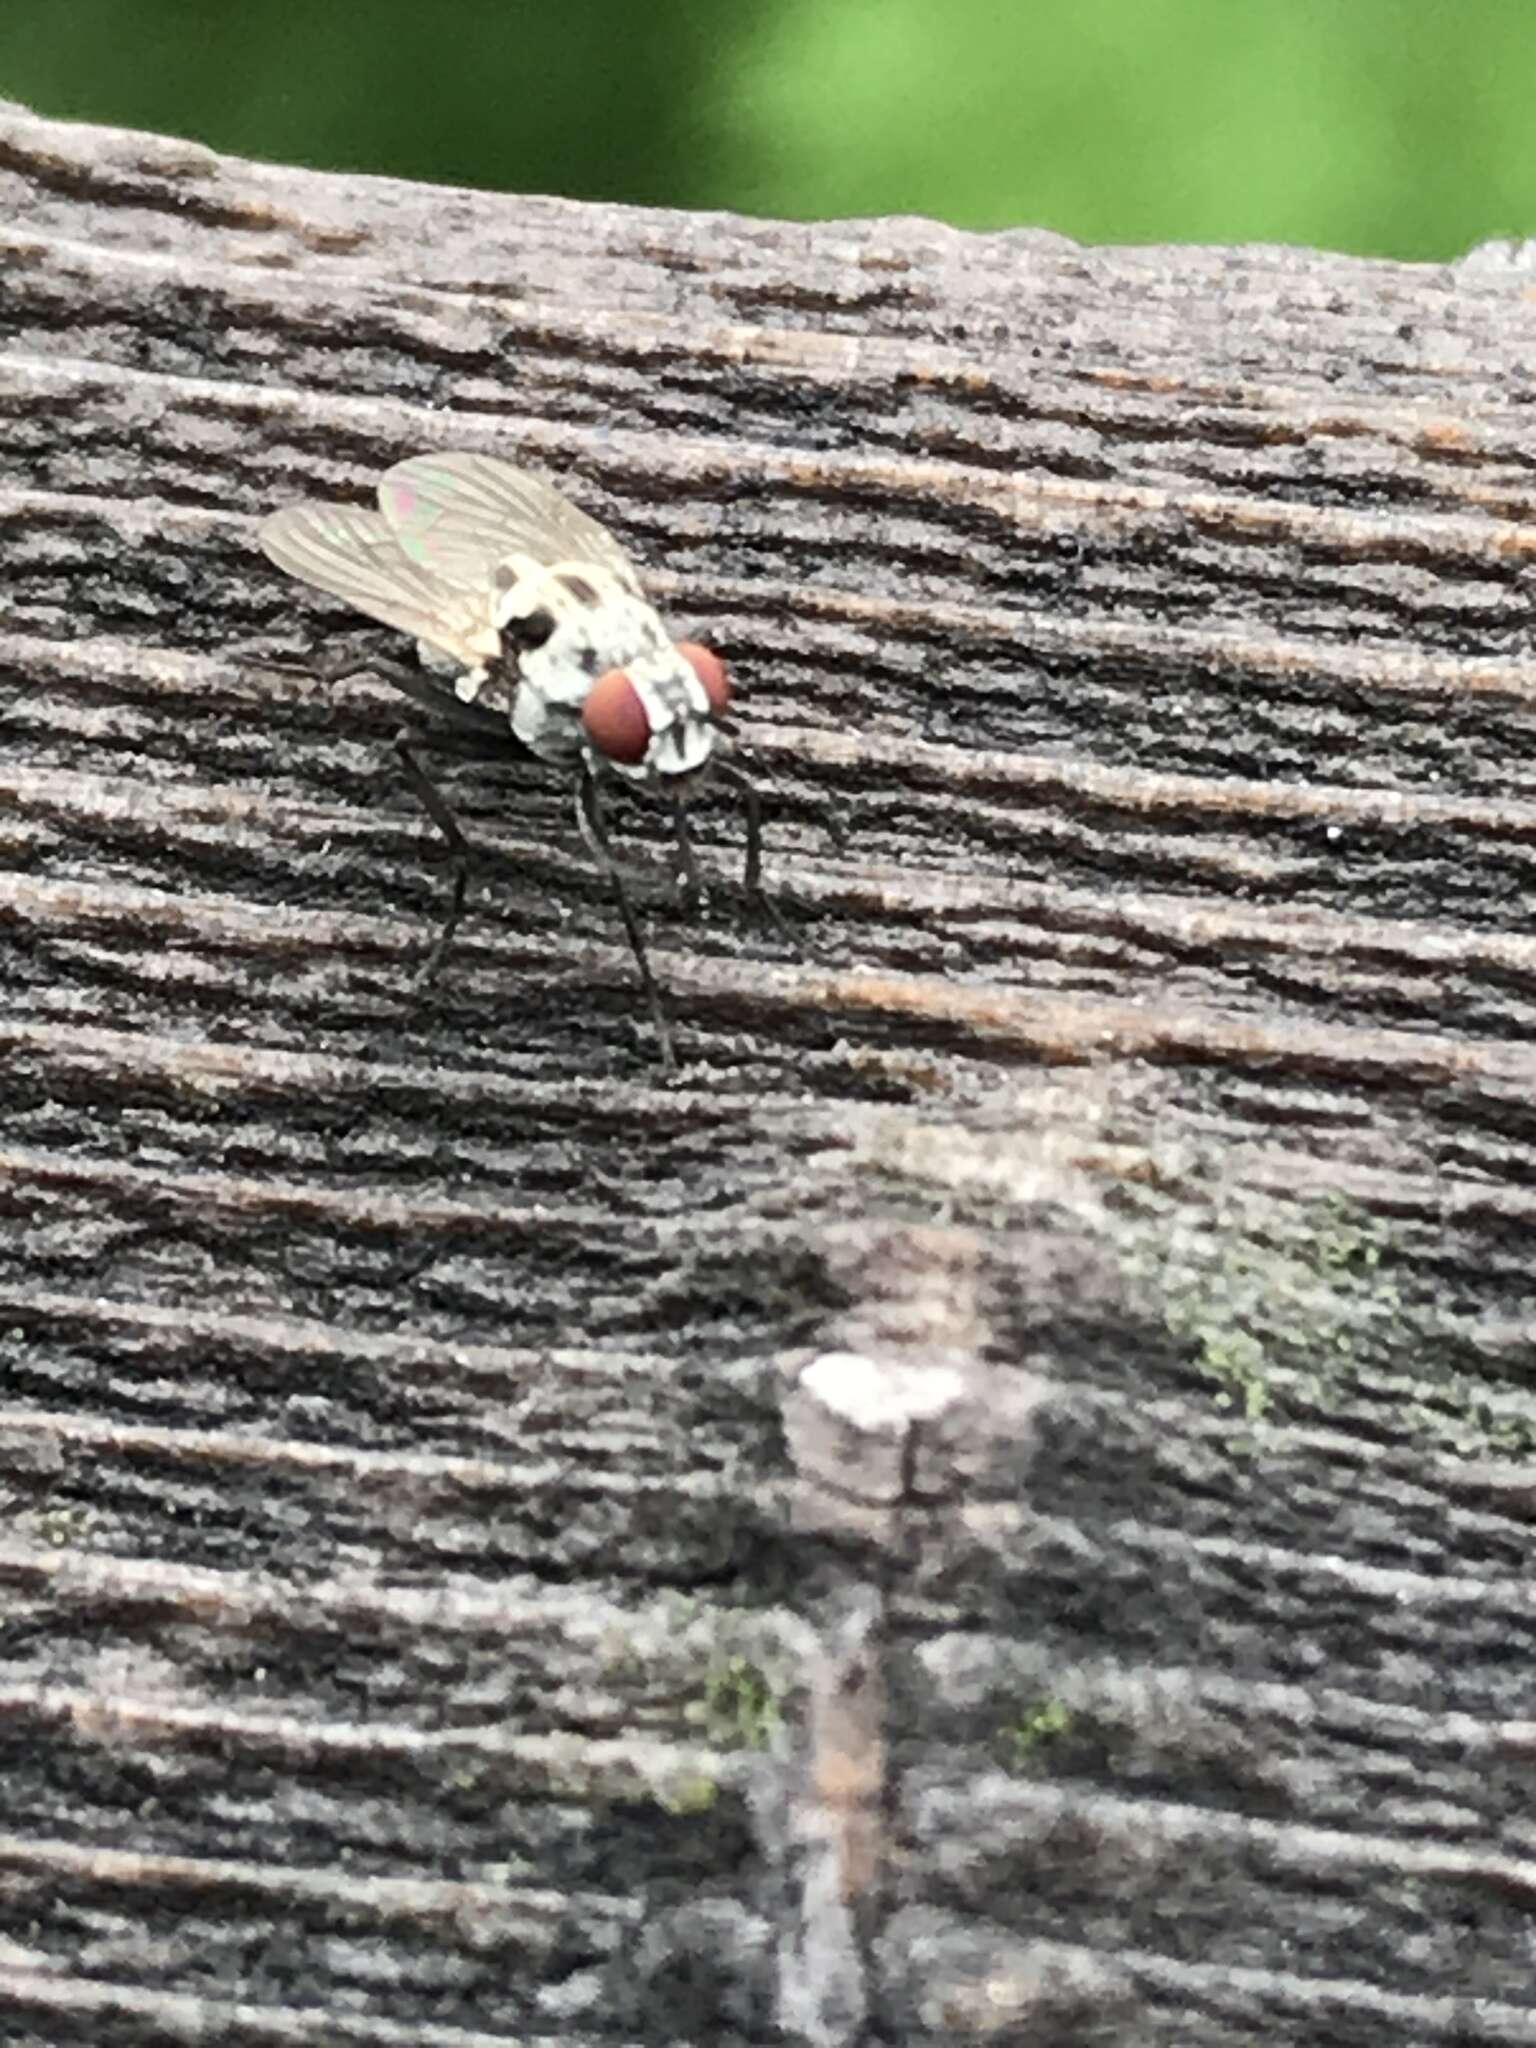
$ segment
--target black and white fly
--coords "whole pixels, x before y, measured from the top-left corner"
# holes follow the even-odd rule
[[[634,565],[611,534],[542,479],[487,455],[453,452],[411,458],[385,471],[377,486],[379,510],[305,503],[278,509],[259,526],[258,545],[279,568],[416,639],[421,667],[384,659],[352,663],[331,675],[375,673],[487,751],[505,753],[509,739],[538,758],[574,770],[578,824],[585,843],[609,879],[647,997],[665,1065],[675,1065],[670,1032],[604,820],[601,778],[609,774],[671,802],[679,883],[696,894],[698,881],[684,804],[710,767],[742,792],[746,813],[745,886],[760,899],[760,806],[754,787],[735,765],[717,757],[732,692],[724,663],[699,643],[673,640],[641,589]],[[456,865],[452,903],[428,964],[429,975],[441,964],[462,911],[470,850],[452,813],[416,757],[431,735],[407,726],[394,741],[410,785],[448,844]]]

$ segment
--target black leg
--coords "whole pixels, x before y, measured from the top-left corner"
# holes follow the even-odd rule
[[[743,883],[748,895],[761,897],[761,837],[762,807],[760,795],[754,783],[735,763],[726,760],[719,762],[714,771],[715,776],[728,782],[741,795],[746,821],[746,844]]]
[[[591,767],[584,758],[579,769],[577,787],[577,818],[583,841],[608,879],[642,983],[664,1068],[669,1072],[676,1072],[677,1062],[670,1029],[662,1007],[639,926],[623,884],[621,870],[611,850],[603,820],[601,794]]]
[[[449,910],[423,969],[422,980],[431,982],[440,970],[463,912],[467,886],[470,848],[448,804],[422,767],[416,751],[424,736],[406,726],[395,735],[394,747],[408,786],[443,836],[453,865],[453,884]]]
[[[761,875],[762,809],[761,796],[752,780],[733,762],[724,759],[712,770],[715,776],[725,781],[740,794],[745,815],[746,841],[743,874],[744,889],[760,913],[773,925],[780,936],[788,940],[794,939],[781,913],[763,889]]]
[[[347,653],[328,663],[271,661],[262,665],[282,674],[297,674],[331,685],[359,676],[370,676],[398,690],[463,742],[478,741],[481,754],[530,759],[530,751],[513,735],[505,711],[478,704],[466,704],[457,697],[448,678],[438,678],[407,661],[385,656],[360,657]],[[430,743],[439,744],[435,734]]]
[[[698,905],[703,890],[685,804],[680,798],[672,798],[671,807],[676,857],[673,878],[674,890],[678,901],[691,909]]]
[[[829,806],[819,814],[819,821],[838,854],[846,849],[850,835],[841,807]],[[717,728],[730,738],[734,753],[756,763],[757,757],[749,742],[740,737],[734,721],[724,717],[715,721]],[[730,766],[730,778],[740,787],[745,788],[745,774],[734,762]],[[771,783],[774,779],[770,771],[758,769],[760,774],[765,774]]]
[[[450,730],[465,751],[487,756],[532,759],[531,751],[512,733],[506,711],[475,703],[467,705],[455,695],[451,685],[410,666],[372,662],[349,671],[371,673],[401,692],[445,730]]]

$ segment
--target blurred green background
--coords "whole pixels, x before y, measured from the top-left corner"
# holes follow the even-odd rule
[[[241,154],[493,187],[794,216],[923,211],[965,226],[1044,225],[1090,240],[1282,240],[1402,257],[1451,257],[1492,234],[1536,231],[1536,0],[665,0],[9,0],[0,0],[0,92],[41,112],[176,132]]]

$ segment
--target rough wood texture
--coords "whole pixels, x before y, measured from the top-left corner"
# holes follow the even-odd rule
[[[1531,1587],[1536,1131],[1536,688],[1528,654],[1536,307],[1516,264],[1413,269],[1282,250],[1083,250],[1041,233],[972,237],[913,220],[802,226],[609,209],[315,176],[7,111],[0,118],[0,815],[3,935],[0,2037],[15,2043],[489,2044],[1046,2042],[1536,2042],[1536,1602]],[[704,809],[709,911],[647,910],[685,1068],[662,1084],[619,933],[548,774],[450,760],[444,779],[485,857],[458,953],[434,994],[414,990],[444,877],[388,750],[400,700],[293,672],[358,631],[252,554],[254,517],[293,495],[359,495],[392,458],[442,445],[489,448],[543,467],[634,544],[676,619],[729,654],[771,802],[770,871],[799,943],[743,917],[731,806]],[[659,860],[662,822],[632,804],[623,831]]]

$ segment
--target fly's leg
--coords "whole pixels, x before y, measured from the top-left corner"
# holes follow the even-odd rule
[[[422,981],[435,980],[445,960],[465,905],[471,850],[451,809],[422,766],[417,749],[425,746],[478,759],[528,759],[529,751],[512,733],[504,713],[460,700],[450,687],[411,664],[387,655],[359,656],[350,650],[327,664],[272,662],[265,665],[283,673],[298,673],[331,685],[356,676],[369,676],[398,690],[443,729],[426,732],[407,726],[400,728],[392,742],[408,786],[442,836],[452,863],[452,891],[448,912],[422,970]]]
[[[793,936],[777,906],[764,891],[761,876],[762,802],[760,794],[752,780],[733,762],[725,759],[713,771],[716,778],[729,783],[740,795],[745,816],[746,842],[743,869],[743,886],[753,905],[783,939],[792,940]]]
[[[642,983],[664,1069],[670,1073],[676,1071],[677,1063],[670,1027],[662,1007],[639,926],[623,883],[621,868],[612,851],[605,827],[600,791],[589,763],[584,758],[579,769],[577,787],[577,822],[585,845],[608,880]]]
[[[671,807],[675,847],[673,882],[675,898],[688,909],[696,908],[702,895],[702,885],[685,804],[681,799],[673,798]]]
[[[818,820],[838,855],[847,849],[850,833],[843,807],[829,803],[820,813]],[[746,757],[771,784],[774,780],[771,771],[761,768],[755,749],[741,735],[734,721],[728,718],[716,720],[716,725],[730,740],[734,754]],[[735,761],[723,763],[713,771],[717,776],[724,770],[731,781],[745,793],[748,787],[745,773]],[[752,830],[752,819],[749,811],[749,835]]]
[[[754,898],[762,898],[761,868],[762,801],[755,784],[734,762],[723,761],[715,771],[717,777],[728,782],[741,795],[746,823],[746,842],[743,873],[743,885],[747,893]]]
[[[417,749],[425,737],[410,727],[403,727],[395,734],[394,748],[409,787],[445,840],[453,867],[453,884],[449,910],[420,976],[425,983],[434,980],[443,963],[464,909],[471,849],[443,795],[422,768]]]
[[[529,759],[529,750],[512,734],[506,715],[482,704],[462,702],[447,682],[434,678],[411,663],[386,655],[358,656],[349,652],[328,663],[269,661],[261,666],[276,673],[296,675],[331,686],[359,676],[371,677],[398,690],[460,742],[464,751]],[[435,747],[441,744],[437,734],[421,737]]]

